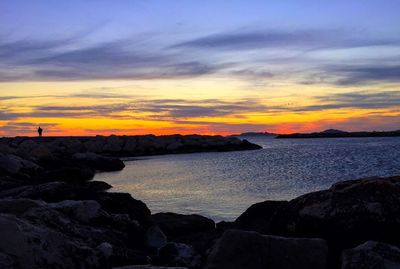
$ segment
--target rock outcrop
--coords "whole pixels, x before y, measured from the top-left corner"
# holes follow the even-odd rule
[[[389,269],[400,268],[400,248],[387,244],[373,241],[369,241],[365,243],[352,249],[344,250],[342,258],[342,269],[357,269],[361,268],[366,269]]]
[[[264,235],[254,232],[235,230],[227,230],[214,246],[209,255],[204,269],[240,269],[244,268],[253,269],[262,269],[266,268],[283,269],[295,268],[300,269],[323,269],[327,268],[327,260],[328,248],[326,243],[323,239],[295,238],[288,238]]]

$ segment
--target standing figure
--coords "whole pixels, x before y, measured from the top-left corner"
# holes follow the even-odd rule
[[[42,135],[43,130],[39,125],[38,131],[37,129],[39,136],[40,138]]]

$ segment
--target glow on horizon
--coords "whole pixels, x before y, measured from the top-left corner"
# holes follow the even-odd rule
[[[233,2],[203,1],[201,5],[192,0],[184,3],[177,1],[137,1],[116,6],[107,1],[98,1],[96,11],[90,1],[69,1],[65,3],[42,0],[36,2],[18,0],[0,3],[0,22],[0,136],[35,135],[38,125],[43,126],[45,135],[176,134],[220,134],[225,135],[251,131],[283,133],[319,131],[330,128],[352,131],[395,130],[400,129],[400,32],[399,2],[390,0],[377,1],[322,3],[318,1],[271,1]],[[171,16],[171,9],[177,13]]]

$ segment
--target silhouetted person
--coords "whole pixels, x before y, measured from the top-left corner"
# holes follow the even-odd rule
[[[40,137],[42,136],[43,129],[39,126],[38,130],[37,130]]]

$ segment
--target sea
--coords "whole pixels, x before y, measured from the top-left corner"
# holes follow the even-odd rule
[[[144,201],[152,212],[172,212],[184,214],[198,214],[211,218],[216,221],[233,221],[252,204],[267,200],[289,200],[307,193],[328,188],[334,183],[339,181],[379,176],[379,177],[400,175],[400,137],[370,138],[333,138],[301,139],[277,139],[267,136],[254,136],[245,139],[264,147],[260,150],[162,155],[123,160],[127,166],[122,171],[96,174],[95,180],[104,180],[113,186],[112,191],[130,193],[134,198]]]

